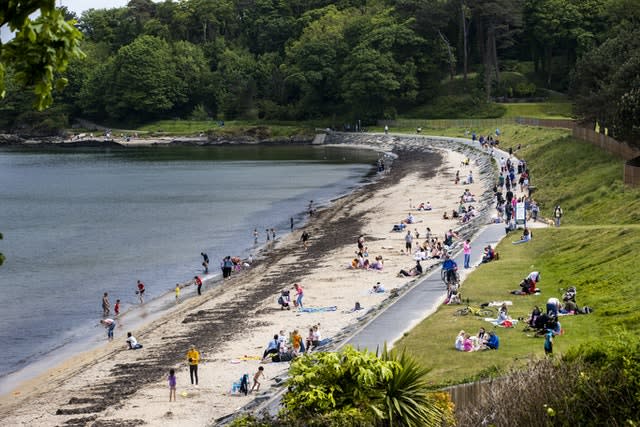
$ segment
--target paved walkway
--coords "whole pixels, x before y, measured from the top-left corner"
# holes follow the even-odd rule
[[[442,304],[446,297],[446,289],[441,277],[441,268],[437,266],[431,271],[426,273],[424,278],[403,294],[391,305],[374,318],[341,345],[351,345],[360,349],[367,349],[374,352],[378,349],[382,349],[385,343],[390,349],[396,341],[432,313]],[[505,235],[505,223],[487,225],[481,229],[477,235],[470,239],[472,247],[471,260],[471,266],[480,264],[483,253],[483,248],[490,244],[493,248]],[[462,281],[466,274],[463,265],[463,255],[460,251],[454,258],[458,266]]]

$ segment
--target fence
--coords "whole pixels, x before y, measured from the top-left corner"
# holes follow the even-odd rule
[[[390,127],[401,128],[417,128],[419,127],[427,129],[460,128],[465,128],[472,130],[482,128],[494,128],[511,124],[516,124],[547,127],[558,128],[566,128],[570,129],[574,127],[574,121],[563,119],[543,119],[520,117],[514,117],[512,118],[480,119],[410,119],[382,120],[378,121],[378,125],[382,127],[386,125]]]

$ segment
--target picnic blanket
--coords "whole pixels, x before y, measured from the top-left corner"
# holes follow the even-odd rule
[[[508,306],[513,305],[513,303],[514,302],[506,300],[508,301],[493,301],[488,303],[488,306],[491,307],[499,307],[505,304]]]
[[[328,312],[335,311],[337,310],[337,306],[330,306],[326,307],[307,307],[301,308],[297,311],[309,313],[324,312]]]

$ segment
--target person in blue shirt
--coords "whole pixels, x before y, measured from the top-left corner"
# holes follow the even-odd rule
[[[495,332],[491,331],[489,333],[489,338],[487,341],[486,345],[488,349],[498,350],[499,346],[499,339]]]
[[[447,272],[446,273],[446,278],[449,283],[453,281],[455,281],[455,273],[457,270],[457,263],[448,255],[446,255],[445,261],[443,262],[442,269]]]

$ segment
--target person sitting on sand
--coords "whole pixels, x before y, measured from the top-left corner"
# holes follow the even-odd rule
[[[273,340],[269,341],[268,345],[263,354],[263,359],[265,359],[271,354],[278,354],[280,349],[281,343],[279,339],[279,335],[275,334],[273,338]]]
[[[443,215],[442,219],[446,220],[450,219],[446,211],[443,214]]]
[[[407,224],[414,224],[415,222],[415,217],[410,213],[409,212],[407,217],[403,222]]]
[[[376,255],[375,260],[371,265],[371,269],[382,271],[383,269],[383,260],[382,256],[377,256]]]
[[[136,338],[133,336],[131,332],[127,332],[127,337],[128,337],[126,341],[130,350],[134,350],[142,348],[143,346],[137,342]]]
[[[419,260],[416,261],[416,266],[409,271],[407,272],[406,270],[402,269],[398,274],[399,277],[409,277],[421,275],[423,271],[422,267]]]
[[[377,282],[374,286],[373,284],[372,293],[384,293],[385,291],[384,287],[382,286],[380,282]]]
[[[425,210],[425,203],[423,202],[421,202],[416,210],[421,211]]]

